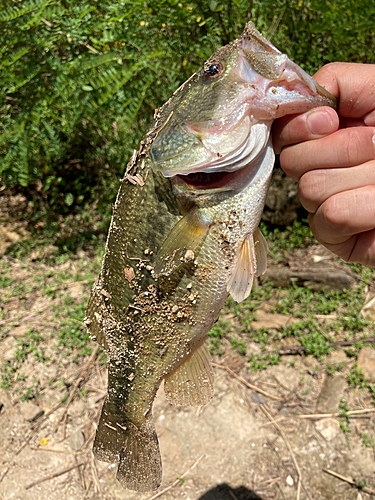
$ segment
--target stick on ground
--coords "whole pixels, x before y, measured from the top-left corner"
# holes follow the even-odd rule
[[[161,491],[157,493],[148,500],[154,500],[162,495],[176,486],[180,484],[181,479],[184,479],[198,464],[205,456],[206,455],[203,455],[198,458],[194,464],[171,485]]]
[[[71,466],[55,473],[49,475],[44,478],[38,480],[31,483],[25,487],[26,490],[31,488],[43,482],[53,479],[70,471],[74,469],[83,465],[84,465],[84,461],[79,463]]]
[[[332,470],[323,468],[322,470],[328,474],[329,474],[346,482],[354,486],[355,486],[362,491],[367,493],[371,495],[375,495],[375,490],[365,487],[360,487],[357,482],[353,479],[349,477],[342,476],[342,475],[333,471]]]
[[[248,382],[242,377],[238,375],[232,370],[229,367],[218,364],[212,362],[211,365],[218,368],[226,370],[230,375],[234,377],[245,385],[249,388],[270,398],[271,399],[279,401],[283,401],[285,399],[273,395]]]
[[[55,427],[54,432],[56,432],[60,424],[66,417],[68,409],[74,398],[76,392],[79,386],[84,379],[86,373],[95,359],[99,348],[98,344],[93,350],[88,360],[85,364],[80,372],[78,377],[69,395],[64,411],[57,422]],[[65,425],[64,427],[64,435],[65,433]]]
[[[294,465],[297,475],[298,479],[297,486],[297,493],[296,500],[300,500],[301,489],[302,483],[302,474],[289,441],[286,435],[283,430],[275,421],[270,413],[266,410],[265,405],[258,405],[277,430],[281,436],[284,442],[288,449]]]

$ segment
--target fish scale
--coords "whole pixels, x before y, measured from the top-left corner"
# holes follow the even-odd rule
[[[249,22],[240,38],[219,50],[188,80],[178,89],[162,108],[156,111],[153,124],[127,166],[114,207],[101,273],[93,287],[85,320],[90,336],[106,350],[108,361],[108,392],[102,410],[93,447],[96,458],[118,464],[117,478],[124,487],[139,491],[155,490],[162,481],[162,467],[158,442],[152,418],[152,405],[158,388],[163,380],[166,397],[174,405],[205,405],[213,395],[213,374],[205,341],[229,294],[239,303],[249,295],[254,277],[265,271],[267,246],[257,226],[262,212],[274,162],[270,130],[273,119],[289,113],[302,112],[320,105],[335,105],[335,99],[262,36]]]

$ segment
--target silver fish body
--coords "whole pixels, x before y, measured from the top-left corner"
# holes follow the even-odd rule
[[[156,489],[161,481],[161,459],[151,413],[154,397],[162,379],[167,397],[172,404],[203,405],[213,396],[213,377],[205,341],[229,294],[239,302],[249,295],[254,277],[265,271],[267,246],[257,227],[263,208],[274,162],[270,128],[274,119],[285,114],[301,112],[320,105],[334,105],[334,99],[311,78],[261,36],[252,23],[248,23],[241,37],[218,51],[204,64],[203,68],[182,85],[162,108],[156,112],[154,123],[129,163],[115,203],[101,274],[94,285],[88,306],[86,323],[91,336],[108,352],[108,394],[101,414],[94,445],[94,452],[99,459],[119,463],[117,477],[124,487],[140,491]]]

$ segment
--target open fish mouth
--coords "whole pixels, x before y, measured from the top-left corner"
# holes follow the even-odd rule
[[[223,172],[195,172],[190,174],[184,175],[177,175],[176,178],[185,183],[192,188],[199,190],[211,190],[222,189],[230,183],[232,184],[236,177],[238,177],[239,171],[231,172],[221,171]]]

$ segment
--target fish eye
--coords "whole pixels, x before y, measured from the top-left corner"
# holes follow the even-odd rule
[[[215,62],[204,68],[203,72],[203,76],[207,79],[211,79],[216,77],[220,75],[222,71],[223,68],[221,63],[219,62]]]

